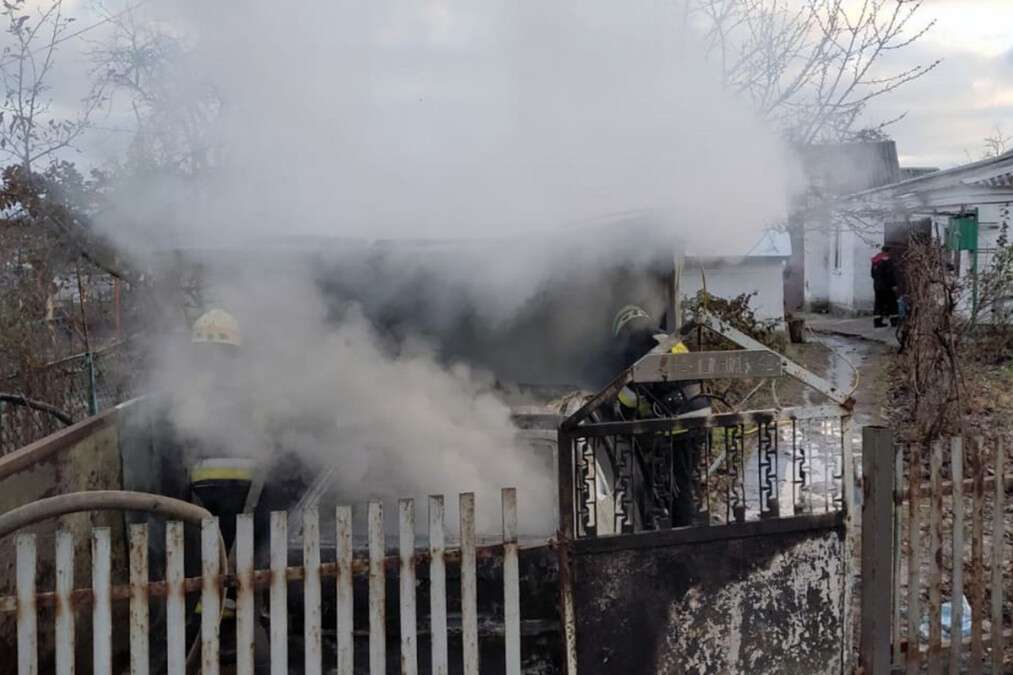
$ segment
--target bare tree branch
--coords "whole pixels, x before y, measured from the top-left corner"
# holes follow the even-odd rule
[[[790,0],[686,0],[691,4],[696,25],[703,31],[706,53],[719,67],[727,87],[748,97],[763,116],[780,128],[789,139],[802,144],[853,139],[856,127],[870,102],[932,71],[941,61],[935,60],[894,72],[884,72],[883,55],[913,45],[933,27],[934,21],[915,26],[921,3],[913,0],[866,0],[854,7],[841,0],[803,0],[801,5]],[[888,123],[880,122],[870,126],[881,131]]]

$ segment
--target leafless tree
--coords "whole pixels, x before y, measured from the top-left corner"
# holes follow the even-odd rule
[[[985,150],[981,159],[990,159],[999,157],[1009,152],[1011,148],[1010,144],[1013,138],[1005,133],[1002,126],[997,123],[994,127],[992,133],[984,139]]]
[[[89,119],[102,100],[101,89],[92,90],[70,117],[55,115],[50,92],[56,53],[74,19],[64,14],[64,0],[52,0],[33,9],[23,0],[4,0],[0,14],[6,23],[6,44],[0,57],[0,82],[3,88],[3,101],[0,107],[0,149],[16,162],[30,175],[36,162],[42,159],[53,159],[58,152],[71,146],[89,126]]]
[[[935,22],[917,22],[922,0],[866,0],[856,3],[843,0],[687,0],[693,22],[704,32],[706,55],[718,64],[726,87],[750,99],[760,113],[794,142],[804,144],[853,140],[857,134],[879,136],[883,128],[897,120],[882,120],[863,130],[855,129],[869,103],[930,72],[940,60],[886,72],[888,56],[917,42]]]
[[[64,0],[3,0],[0,13],[7,30],[0,34],[4,46],[0,58],[0,157],[7,161],[0,172],[0,392],[0,452],[5,452],[40,437],[89,412],[88,398],[95,395],[87,383],[96,352],[109,346],[113,289],[117,300],[129,274],[110,245],[91,228],[91,218],[100,203],[104,181],[101,174],[82,175],[64,154],[90,128],[90,119],[104,99],[103,83],[91,89],[79,104],[68,106],[65,99],[54,102],[53,92],[59,47],[82,32],[71,30],[73,18],[66,15]]]
[[[221,106],[220,100],[213,86],[196,82],[193,74],[186,71],[187,47],[184,38],[173,33],[164,25],[144,20],[138,1],[115,13],[99,4],[97,9],[114,30],[106,42],[92,51],[95,79],[99,89],[127,98],[132,112],[134,128],[130,153],[132,161],[159,170],[169,170],[187,176],[198,175],[213,163],[215,149],[211,132]]]

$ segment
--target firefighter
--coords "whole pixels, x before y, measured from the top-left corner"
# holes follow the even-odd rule
[[[640,447],[648,451],[645,463],[649,474],[647,481],[655,491],[654,509],[645,515],[645,522],[656,528],[692,525],[697,516],[694,474],[703,437],[700,432],[676,426],[671,432],[649,435],[639,441]],[[709,414],[709,404],[695,383],[660,382],[624,386],[617,396],[617,414],[624,419],[639,419]],[[637,305],[626,305],[615,314],[612,327],[620,369],[628,368],[658,345],[659,329],[646,311]],[[679,340],[671,348],[671,353],[685,353],[690,350]]]
[[[703,414],[709,406],[706,398],[701,396],[699,387],[692,383],[659,382],[649,385],[638,385],[634,387],[624,387],[618,398],[628,417],[631,412],[640,418],[673,416],[691,413]],[[625,370],[657,346],[660,338],[664,336],[644,309],[635,305],[627,305],[618,311],[613,322],[613,335],[616,341],[616,370]],[[680,339],[671,348],[672,353],[686,353],[690,351]]]
[[[222,309],[211,309],[199,317],[193,324],[191,335],[192,353],[204,386],[193,393],[200,398],[197,404],[206,407],[207,425],[226,420],[233,425],[244,424],[246,418],[251,417],[249,424],[254,424],[247,404],[240,376],[242,339],[238,323],[232,315]],[[254,462],[252,457],[236,457],[234,448],[217,447],[216,434],[208,429],[191,449],[190,488],[196,499],[217,516],[226,546],[231,546],[235,533],[235,516],[246,510],[254,475]],[[250,448],[247,454],[254,455],[257,448]]]
[[[884,245],[881,249],[871,260],[871,275],[873,280],[875,301],[874,314],[874,327],[883,327],[888,319],[891,326],[896,326],[898,321],[898,284],[896,268],[889,246]]]

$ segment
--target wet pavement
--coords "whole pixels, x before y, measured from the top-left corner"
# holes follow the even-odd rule
[[[856,504],[861,504],[862,427],[885,424],[890,362],[898,350],[893,327],[874,328],[871,317],[843,319],[819,315],[806,316],[806,339],[826,346],[831,351],[830,366],[824,376],[836,385],[851,391],[856,403],[853,410],[852,441],[855,474]]]
[[[900,345],[896,338],[896,328],[891,326],[874,327],[873,318],[868,316],[853,318],[845,318],[822,314],[803,314],[799,317],[804,319],[806,327],[812,332],[825,335],[834,335],[876,342],[896,348]]]
[[[853,426],[859,430],[862,426],[882,424],[885,418],[884,409],[886,396],[887,374],[886,370],[896,350],[881,342],[838,334],[815,333],[808,338],[825,346],[831,351],[829,372],[824,375],[832,384],[851,393],[856,402],[853,412]]]
[[[856,431],[860,431],[862,426],[883,424],[886,417],[884,408],[887,401],[888,367],[899,346],[896,337],[896,328],[888,326],[879,328],[874,326],[872,317],[844,318],[818,314],[802,314],[807,330],[805,339],[821,343],[832,352],[830,370],[825,376],[837,386],[852,390],[856,403],[853,420]]]

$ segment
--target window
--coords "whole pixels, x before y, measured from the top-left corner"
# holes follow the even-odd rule
[[[841,270],[841,230],[838,226],[834,231],[833,236],[832,250],[833,263],[832,268],[836,271]]]

